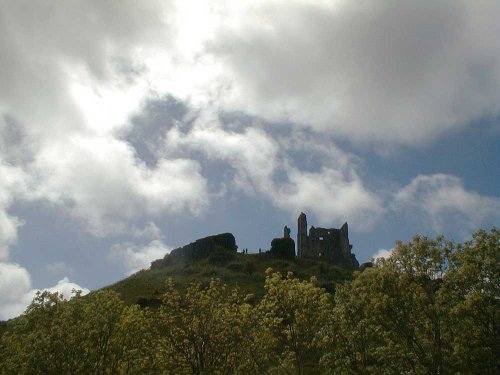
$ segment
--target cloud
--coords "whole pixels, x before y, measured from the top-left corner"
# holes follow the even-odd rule
[[[390,249],[379,249],[372,257],[373,259],[382,258],[387,258],[391,256],[394,250],[394,248]]]
[[[289,182],[278,189],[274,194],[274,198],[280,207],[287,208],[293,212],[311,211],[316,214],[320,223],[329,223],[333,220],[340,221],[349,219],[350,223],[357,223],[362,227],[369,228],[383,211],[380,198],[366,188],[358,175],[353,170],[349,173],[339,170],[323,167],[318,173],[312,173],[293,169],[289,171]]]
[[[170,152],[186,149],[201,153],[210,160],[222,160],[228,162],[236,173],[233,183],[247,192],[255,192],[269,189],[272,182],[272,178],[276,168],[278,145],[264,130],[253,127],[249,127],[240,132],[224,129],[217,116],[209,111],[203,111],[197,118],[191,130],[184,134],[177,126],[167,132],[166,141],[164,146],[166,151]]]
[[[14,317],[22,312],[31,301],[26,298],[26,294],[31,288],[31,279],[28,271],[17,264],[0,262],[0,319],[4,320]]]
[[[476,230],[484,224],[500,221],[500,198],[485,196],[478,193],[466,190],[461,179],[455,176],[443,174],[435,174],[433,175],[420,175],[416,177],[407,185],[397,192],[392,206],[395,211],[403,213],[410,217],[415,218],[439,232],[450,227],[462,228],[462,231]]]
[[[13,245],[17,243],[17,229],[23,225],[23,221],[7,212],[17,197],[25,193],[26,187],[26,176],[22,170],[6,164],[3,162],[0,151],[0,238],[0,261],[7,260],[9,255],[9,248]]]
[[[54,286],[40,290],[43,291],[48,291],[52,293],[58,293],[66,299],[70,298],[73,294],[73,290],[81,290],[83,295],[87,294],[91,291],[87,288],[83,288],[77,284],[73,282],[69,281],[68,277],[64,277],[64,278],[58,281]],[[34,290],[35,294],[38,290]],[[30,292],[33,293],[33,291]]]
[[[13,318],[22,313],[33,299],[38,289],[32,289],[30,275],[26,269],[15,263],[0,262],[0,320],[5,320]],[[72,289],[81,290],[85,295],[89,290],[69,281],[67,276],[59,281],[56,285],[42,290],[46,290],[53,293],[56,292],[62,293],[65,298],[70,298]]]
[[[51,148],[39,153],[34,164],[41,181],[32,196],[66,207],[74,216],[83,220],[91,232],[97,235],[123,231],[127,222],[141,215],[158,215],[166,213],[177,213],[184,211],[197,215],[206,207],[208,196],[205,179],[201,175],[198,163],[187,159],[159,159],[154,167],[147,167],[144,162],[136,158],[133,148],[127,143],[108,137],[74,137],[59,143],[52,143]]]
[[[143,52],[169,48],[170,33],[169,18],[175,14],[168,3],[140,4],[131,1],[81,4],[32,3],[21,1],[12,4],[0,3],[0,46],[4,52],[0,58],[2,89],[0,96],[0,145],[8,145],[0,150],[0,167],[8,179],[0,182],[0,259],[6,259],[7,247],[16,242],[17,229],[22,222],[7,212],[15,200],[47,201],[61,208],[84,223],[86,229],[97,236],[123,231],[132,218],[185,211],[195,215],[203,211],[209,201],[204,179],[199,172],[199,165],[191,160],[155,160],[151,167],[138,157],[135,149],[118,135],[121,130],[130,126],[129,119],[152,93],[146,76],[147,68],[141,62]],[[24,185],[22,190],[14,187],[22,177]]]
[[[140,103],[110,101],[108,93],[117,94],[118,98],[137,84],[137,76],[142,72],[135,59],[138,50],[168,45],[166,36],[169,32],[168,20],[164,16],[169,4],[138,4],[131,1],[81,4],[72,3],[60,4],[53,2],[33,3],[21,0],[14,4],[2,3],[0,14],[0,46],[4,52],[0,58],[2,89],[0,96],[0,112],[7,115],[28,133],[31,139],[30,145],[34,150],[46,141],[63,136],[67,132],[84,131],[87,126],[86,120],[92,120],[97,113],[82,113],[82,108],[96,103],[95,98],[101,96],[100,106],[93,106],[94,111],[100,109],[99,115],[110,119],[109,114],[128,112]],[[108,122],[107,127],[116,125]]]
[[[2,21],[5,81],[5,111],[20,122],[39,125],[38,135],[51,134],[70,126],[74,129],[82,128],[82,121],[92,122],[95,128],[116,126],[114,119],[122,119],[146,97],[168,94],[188,102],[197,109],[211,106],[224,111],[240,111],[274,122],[290,122],[332,135],[370,142],[416,143],[435,138],[448,131],[465,127],[479,119],[498,116],[500,109],[497,99],[500,93],[500,48],[495,37],[500,30],[495,14],[500,10],[496,2],[443,1],[438,3],[381,1],[354,2],[343,0],[333,2],[272,0],[268,1],[242,1],[237,3],[198,1],[194,13],[192,1],[138,4],[133,2],[77,5],[70,3],[53,10],[54,5],[7,6]],[[45,23],[35,22],[34,14],[49,14]],[[33,90],[34,86],[45,89],[43,99]]]
[[[134,228],[134,229],[131,234],[135,237],[139,238],[152,239],[162,239],[163,235],[161,230],[155,223],[150,221],[145,224],[144,227],[140,228]]]
[[[359,2],[339,1],[334,3],[267,1],[246,3],[229,8],[207,44],[207,51],[215,61],[223,65],[224,76],[219,78],[222,87],[220,100],[226,108],[238,109],[274,121],[290,121],[311,126],[316,129],[357,140],[412,143],[432,139],[451,129],[463,128],[475,119],[499,115],[500,73],[500,46],[495,38],[500,31],[496,15],[500,10],[497,2],[446,1],[437,3],[422,2],[370,1]]]
[[[132,274],[142,269],[147,269],[152,261],[164,257],[166,253],[170,252],[171,248],[167,246],[160,240],[153,240],[144,246],[140,246],[129,242],[119,243],[112,246],[110,250],[109,258],[116,263],[118,263],[124,268],[127,275]]]
[[[8,259],[10,245],[11,246],[18,242],[17,241],[18,236],[17,231],[18,227],[22,225],[22,221],[20,221],[17,217],[11,216],[4,209],[0,209],[0,261]]]
[[[218,113],[222,111],[240,111],[272,121],[293,122],[295,127],[313,127],[319,136],[346,137],[357,140],[412,143],[425,140],[484,116],[495,116],[499,113],[500,76],[499,47],[494,36],[498,34],[497,3],[452,1],[435,4],[387,2],[287,2],[276,0],[233,4],[200,2],[195,13],[190,2],[138,3],[133,1],[79,4],[31,3],[23,1],[0,5],[0,46],[4,52],[0,58],[2,87],[0,106],[3,145],[16,144],[5,149],[2,158],[28,177],[28,191],[24,199],[49,201],[81,220],[92,234],[101,235],[123,231],[133,217],[185,212],[200,214],[211,201],[199,163],[188,157],[179,158],[167,153],[145,163],[131,144],[122,138],[123,130],[136,126],[129,120],[151,99],[168,95],[187,102],[194,111]],[[337,165],[319,164],[314,172],[288,162],[286,146],[254,123],[240,132],[211,125],[212,119],[203,117],[188,135],[172,129],[168,135],[172,149],[188,147],[215,159],[230,163],[236,175],[232,182],[252,194],[263,194],[279,207],[284,207],[289,193],[305,208],[310,208],[325,216],[315,197],[318,193],[328,193],[333,203],[350,202],[352,208],[340,206],[339,216],[380,212],[380,203],[362,180],[353,163],[340,152],[328,159],[339,161]],[[0,252],[5,260],[6,247],[15,243],[17,229],[22,222],[8,213],[11,203],[0,202],[0,229],[4,239]],[[285,185],[278,190],[275,178],[284,173]],[[9,188],[10,202],[19,194]],[[308,147],[319,147],[321,141]]]
[[[189,130],[183,131],[179,126],[168,130],[165,140],[165,150],[175,155],[177,151],[192,156],[199,152],[209,160],[226,162],[235,173],[224,186],[251,194],[259,194],[281,209],[294,213],[306,210],[315,214],[321,223],[329,223],[348,219],[352,222],[361,223],[368,228],[377,216],[383,212],[380,199],[366,187],[357,172],[357,159],[339,148],[325,136],[315,141],[311,135],[296,131],[290,134],[274,137],[262,127],[248,127],[238,130],[232,130],[230,123],[224,122],[212,114],[207,115],[202,113]],[[298,152],[305,155],[305,160],[294,154]],[[297,161],[312,165],[299,166]]]

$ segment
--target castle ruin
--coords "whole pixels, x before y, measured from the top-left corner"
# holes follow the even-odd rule
[[[297,245],[297,256],[300,258],[319,258],[329,260],[338,263],[358,265],[355,255],[351,253],[352,246],[349,242],[348,231],[348,226],[345,222],[340,229],[332,228],[323,228],[311,226],[308,235],[307,230],[307,220],[306,215],[302,212],[298,218]]]

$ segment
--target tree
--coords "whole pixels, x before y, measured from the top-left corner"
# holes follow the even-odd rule
[[[231,291],[217,279],[213,279],[206,288],[198,283],[192,283],[183,296],[176,290],[171,280],[167,282],[168,288],[157,316],[158,335],[157,339],[163,356],[162,366],[168,373],[183,374],[232,374],[239,373],[240,369],[244,364],[243,355],[246,345],[249,345],[249,335],[251,323],[253,318],[252,307],[243,301],[243,297],[237,289]]]
[[[207,286],[195,282],[185,291],[178,291],[169,279],[162,306],[157,310],[141,309],[138,305],[127,306],[116,292],[98,291],[82,297],[78,292],[68,302],[56,293],[38,293],[24,314],[10,322],[0,338],[0,374],[286,374],[476,374],[496,374],[500,350],[500,230],[476,232],[470,241],[458,245],[441,237],[432,239],[417,235],[407,243],[398,242],[391,258],[376,260],[374,267],[355,272],[353,280],[337,286],[334,297],[316,285],[316,280],[300,281],[289,272],[286,277],[270,269],[266,270],[265,294],[258,304],[251,295],[245,297],[236,289],[231,290],[215,278]]]
[[[470,371],[483,374],[496,373],[495,367],[500,368],[500,298],[500,231],[494,228],[489,233],[483,230],[476,232],[471,240],[459,246],[451,258],[452,266],[443,282],[446,292],[442,297],[450,308],[446,329],[450,331],[450,339],[457,370],[463,373]]]
[[[112,374],[144,373],[144,369],[150,369],[148,358],[147,343],[148,326],[141,311],[135,306],[127,307],[117,293],[109,291],[99,291],[83,297],[78,293],[69,301],[63,300],[59,294],[46,292],[38,293],[24,314],[9,324],[9,331],[2,337],[1,348],[4,357],[2,370],[6,373],[27,374]]]
[[[331,325],[328,343],[332,354],[324,356],[323,361],[330,369],[329,373],[407,373],[411,374],[496,373],[496,364],[500,342],[498,333],[499,259],[499,235],[496,229],[489,234],[482,230],[474,235],[474,240],[458,246],[440,237],[432,239],[416,235],[409,243],[398,243],[390,259],[377,261],[375,267],[356,274],[354,281],[338,289],[335,299],[336,305],[334,312],[335,320]]]
[[[333,311],[334,320],[327,327],[329,332],[325,336],[328,349],[322,361],[330,374],[373,374],[386,373],[391,374],[412,373],[416,356],[414,352],[415,345],[418,349],[420,345],[415,336],[412,298],[402,289],[397,276],[385,269],[374,269],[366,269],[362,274],[358,275],[353,282],[338,288],[335,297],[335,307]]]
[[[0,368],[3,373],[28,374],[39,374],[43,373],[54,374],[61,370],[60,366],[60,362],[55,361],[53,357],[56,350],[55,343],[51,340],[50,333],[51,324],[56,314],[57,308],[64,302],[60,295],[56,293],[43,292],[43,293],[38,292],[24,314],[19,317],[15,320],[9,323],[8,331],[1,337],[0,350],[2,354],[2,361],[0,361]]]
[[[320,333],[325,321],[325,313],[329,314],[331,310],[330,295],[323,289],[317,287],[315,277],[308,281],[301,281],[293,277],[290,271],[284,279],[280,273],[267,269],[265,287],[266,293],[257,308],[258,324],[255,334],[256,350],[254,357],[258,368],[262,369],[268,367],[272,373],[283,373],[310,374],[319,372],[319,360],[321,356]]]

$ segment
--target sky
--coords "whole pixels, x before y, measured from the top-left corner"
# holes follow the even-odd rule
[[[172,249],[213,233],[232,232],[240,249],[247,248],[251,252],[269,248],[272,238],[282,236],[286,224],[295,238],[299,213],[306,212],[309,225],[338,228],[347,221],[353,250],[360,262],[389,254],[396,240],[409,241],[415,233],[432,237],[441,234],[460,243],[471,238],[473,231],[500,226],[500,5],[499,1],[282,0],[220,1],[8,1],[0,0],[0,289],[0,320],[21,314],[37,290],[61,291],[66,298],[74,287],[86,292],[111,284],[143,268]]]

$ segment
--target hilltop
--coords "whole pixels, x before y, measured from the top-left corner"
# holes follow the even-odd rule
[[[125,301],[130,304],[137,303],[144,307],[149,306],[153,307],[161,304],[161,298],[166,289],[166,280],[172,278],[175,284],[180,290],[185,290],[192,281],[207,285],[212,278],[218,278],[231,287],[239,287],[244,293],[253,294],[258,298],[264,294],[265,269],[271,268],[282,273],[292,272],[298,279],[308,279],[313,276],[317,278],[319,286],[330,292],[334,292],[336,283],[352,278],[352,272],[359,267],[353,253],[348,260],[344,259],[333,260],[310,257],[303,257],[299,258],[295,256],[294,242],[289,236],[289,230],[285,226],[284,237],[273,239],[270,250],[257,253],[249,253],[245,250],[238,252],[235,237],[230,233],[224,233],[199,239],[185,246],[173,250],[163,258],[153,261],[149,269],[140,271],[127,278],[105,288],[118,292]]]

